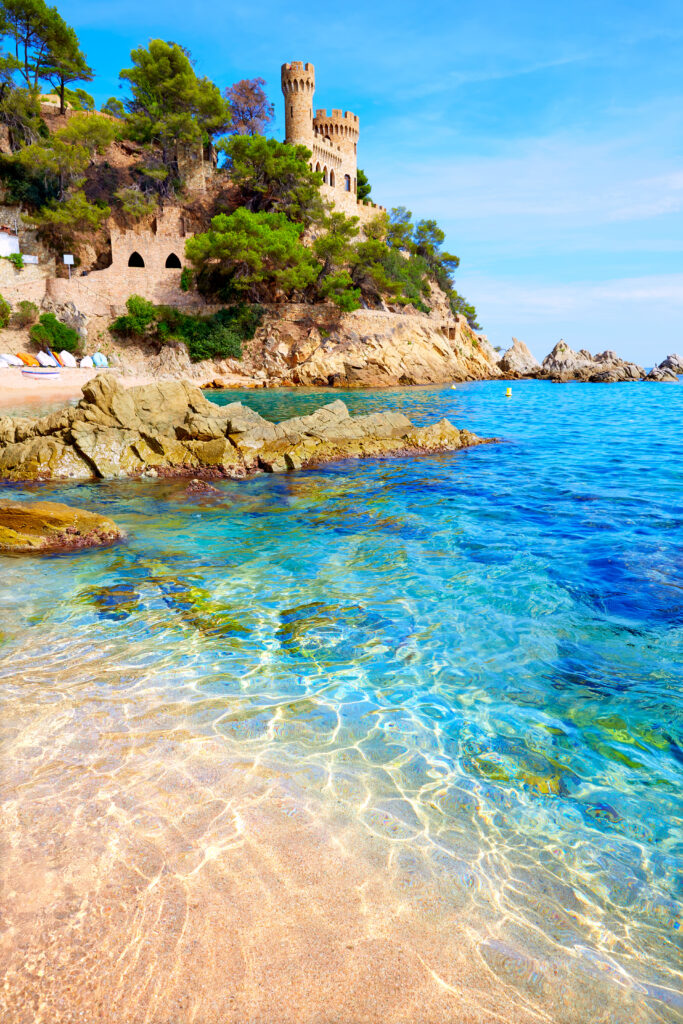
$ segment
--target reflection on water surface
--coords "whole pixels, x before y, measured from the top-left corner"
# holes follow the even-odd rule
[[[510,402],[496,383],[347,395],[353,411],[392,406],[422,422],[442,415],[505,443],[455,455],[334,465],[311,473],[220,484],[221,495],[188,499],[180,482],[127,482],[10,488],[17,496],[47,496],[107,511],[131,534],[128,546],[62,558],[2,562],[1,627],[4,930],[0,950],[7,981],[0,1003],[12,1021],[301,1021],[305,1020],[671,1022],[681,1020],[681,682],[683,610],[683,446],[677,430],[683,398],[663,385],[561,386],[532,382],[514,386]],[[273,419],[309,411],[330,398],[329,393],[263,393],[244,398]]]

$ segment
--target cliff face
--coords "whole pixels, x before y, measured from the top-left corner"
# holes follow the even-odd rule
[[[500,376],[494,351],[484,337],[473,332],[463,317],[448,321],[420,314],[404,314],[375,310],[360,310],[336,318],[328,306],[291,306],[270,308],[265,322],[245,351],[241,369],[256,375],[263,372],[270,383],[343,387],[387,387],[403,385],[423,385],[462,380],[474,380]]]

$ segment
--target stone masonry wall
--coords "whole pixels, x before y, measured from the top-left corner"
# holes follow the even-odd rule
[[[363,225],[385,209],[370,203],[361,205],[357,198],[357,148],[359,137],[359,118],[351,112],[334,109],[329,113],[324,109],[318,109],[313,116],[313,98],[315,90],[315,69],[311,63],[295,61],[281,65],[281,83],[285,105],[286,142],[295,145],[305,145],[312,153],[310,167],[323,175],[322,193],[335,207],[350,216],[358,216]]]

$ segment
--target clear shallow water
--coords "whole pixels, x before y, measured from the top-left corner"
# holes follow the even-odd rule
[[[210,840],[188,827],[181,855],[170,840],[171,812],[160,810],[163,775],[176,760],[188,777],[198,743],[208,742],[227,771],[238,764],[286,791],[286,799],[346,837],[346,857],[358,852],[390,877],[402,899],[419,904],[425,885],[450,909],[449,927],[467,935],[467,952],[514,1003],[508,1019],[668,1021],[683,1020],[680,973],[683,749],[680,690],[683,671],[683,389],[665,385],[554,385],[543,382],[512,383],[513,399],[504,399],[505,384],[490,382],[448,388],[374,392],[230,392],[215,401],[243,400],[274,420],[303,413],[341,396],[353,412],[398,408],[419,423],[447,416],[460,426],[503,438],[500,445],[429,458],[341,463],[315,472],[220,484],[221,498],[187,500],[182,484],[133,482],[3,489],[22,497],[43,496],[105,510],[130,531],[128,546],[65,558],[1,561],[0,675],[7,695],[5,780],[15,847],[37,851],[45,840],[46,801],[69,809],[74,799],[98,801],[81,779],[107,779],[107,801],[119,801],[116,764],[125,763],[125,810],[127,827],[148,815],[146,838],[174,867],[195,853],[228,849],[234,830]],[[71,825],[86,845],[89,827]]]

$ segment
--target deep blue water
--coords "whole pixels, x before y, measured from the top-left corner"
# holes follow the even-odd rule
[[[609,1020],[683,1020],[680,966],[683,884],[681,681],[683,674],[683,387],[668,384],[562,385],[531,381],[512,384],[512,398],[498,382],[380,392],[279,391],[216,395],[218,403],[239,398],[273,420],[305,413],[341,396],[353,413],[393,408],[421,423],[444,417],[501,443],[435,457],[339,463],[311,472],[219,484],[221,498],[187,499],[182,483],[138,482],[4,487],[21,497],[47,496],[108,512],[130,531],[129,544],[112,550],[44,560],[1,559],[0,673],[8,677],[30,647],[66,630],[112,649],[131,650],[129,671],[151,673],[160,695],[181,694],[199,731],[210,721],[230,742],[261,750],[271,764],[285,763],[303,787],[322,783],[367,831],[421,857],[448,883],[472,892],[472,913],[494,902],[505,925],[507,956],[492,939],[486,955],[494,972],[515,986],[519,950],[560,971],[570,1002],[591,978],[634,1010]],[[207,694],[217,699],[215,714],[206,710]]]

